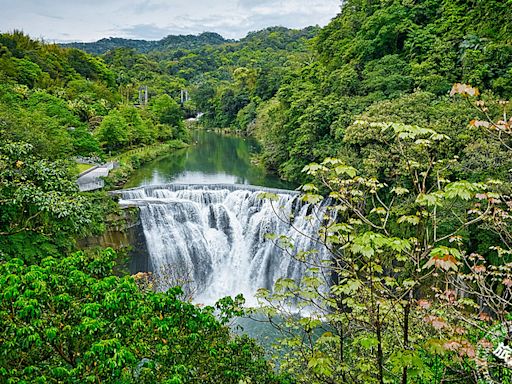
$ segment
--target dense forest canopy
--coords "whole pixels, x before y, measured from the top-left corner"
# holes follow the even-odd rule
[[[216,307],[198,308],[182,298],[179,288],[163,293],[154,292],[149,277],[119,277],[118,256],[111,250],[88,249],[77,253],[77,239],[104,232],[107,218],[119,215],[117,204],[104,192],[80,193],[76,184],[76,158],[108,159],[112,156],[122,162],[120,172],[128,172],[139,164],[146,148],[168,152],[179,140],[188,141],[189,135],[183,121],[184,110],[179,103],[179,90],[183,80],[171,75],[159,80],[164,84],[170,79],[179,85],[169,88],[152,87],[148,105],[138,105],[138,85],[126,85],[114,65],[77,49],[45,44],[17,31],[0,35],[0,327],[0,381],[9,383],[62,382],[140,382],[151,383],[216,382],[237,383],[243,380],[266,383],[288,382],[273,372],[260,347],[246,337],[232,336],[224,323],[239,311],[241,299],[220,301]],[[126,63],[125,72],[133,69]],[[162,74],[157,68],[155,78]]]
[[[211,32],[193,36],[169,36],[157,42],[114,38],[60,46],[37,41],[19,31],[0,35],[0,345],[0,381],[10,383],[38,382],[257,383],[511,383],[512,375],[506,361],[493,355],[497,333],[507,335],[512,301],[510,184],[512,164],[512,1],[392,0],[346,0],[328,26],[297,29],[270,27],[233,42]],[[328,248],[332,257],[317,264],[313,254],[299,250],[293,255],[312,269],[301,281],[280,280],[272,292],[261,290],[259,315],[267,316],[282,335],[275,350],[277,365],[271,365],[265,352],[247,337],[233,336],[225,325],[229,319],[244,312],[241,298],[225,298],[214,307],[200,308],[186,301],[179,288],[155,293],[150,276],[120,276],[113,250],[78,249],[77,240],[104,231],[108,217],[119,215],[117,204],[104,192],[80,193],[75,183],[78,158],[122,161],[109,186],[120,183],[146,158],[185,144],[190,136],[184,118],[199,116],[201,127],[226,129],[257,138],[264,149],[257,160],[284,178],[302,184],[303,200],[316,205],[329,196],[328,214],[320,217],[319,243]],[[294,248],[288,240],[268,233],[267,238],[285,248]],[[291,307],[308,309],[302,317],[289,312]],[[320,270],[329,276],[329,287],[317,277]],[[148,105],[140,92],[148,87]],[[180,98],[186,90],[191,100]]]
[[[188,47],[166,44],[171,36],[156,43],[143,56],[128,42],[119,41],[119,47],[105,53],[104,60],[116,68],[126,82],[149,82],[153,89],[166,86],[170,93],[173,81],[169,76],[181,79],[179,86],[189,88],[193,97],[187,113],[203,112],[203,123],[211,127],[229,128],[257,136],[264,144],[263,162],[282,176],[292,180],[300,179],[302,166],[340,152],[335,145],[355,118],[373,105],[389,100],[399,100],[410,95],[431,99],[430,103],[455,102],[446,98],[454,82],[468,83],[498,97],[508,98],[512,95],[511,74],[510,14],[508,1],[475,2],[427,1],[346,1],[338,15],[324,28],[313,27],[297,30],[275,27],[249,34],[239,41],[225,42],[217,38],[214,43],[197,46],[193,37],[175,37],[190,40]],[[93,51],[99,51],[103,41],[87,45]],[[204,33],[196,39],[212,36]],[[471,120],[464,112],[461,117]]]
[[[114,49],[121,48],[130,48],[134,49],[139,53],[147,53],[151,51],[183,48],[184,49],[198,48],[210,45],[210,46],[223,44],[229,42],[230,40],[225,39],[219,34],[211,32],[205,32],[198,35],[170,35],[162,39],[157,41],[137,40],[111,37],[102,39],[96,42],[90,43],[72,43],[62,44],[63,47],[68,47],[77,48],[86,52],[97,55],[102,54]]]

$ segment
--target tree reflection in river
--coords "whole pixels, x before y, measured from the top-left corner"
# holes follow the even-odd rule
[[[264,168],[251,163],[251,156],[259,151],[259,147],[255,141],[249,138],[245,138],[221,135],[213,132],[207,132],[203,130],[197,130],[193,132],[193,145],[188,148],[176,151],[171,154],[162,157],[144,166],[135,172],[128,182],[124,187],[134,187],[144,185],[172,183],[215,184],[221,183],[250,184],[278,188],[293,189],[292,185],[281,180],[276,176],[267,173]]]

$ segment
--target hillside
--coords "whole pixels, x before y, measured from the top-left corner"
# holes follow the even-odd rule
[[[151,51],[185,48],[190,49],[199,48],[205,46],[213,46],[226,43],[231,41],[225,39],[219,34],[211,32],[205,32],[198,35],[170,35],[157,41],[139,40],[119,38],[110,37],[102,39],[96,42],[85,43],[81,42],[77,42],[62,44],[60,46],[77,48],[89,53],[97,55],[103,54],[111,50],[119,48],[130,48],[134,49],[139,53],[147,53]]]
[[[158,41],[111,39],[62,47],[35,40],[20,32],[0,34],[0,342],[0,382],[126,383],[399,384],[512,383],[511,323],[512,312],[512,0],[344,0],[340,11],[326,26],[297,29],[269,27],[232,42],[215,33],[167,37]],[[148,249],[147,269],[130,277],[123,269],[124,254],[109,249],[81,248],[82,238],[104,234],[109,224],[118,232],[135,220]],[[122,163],[106,181],[107,188],[118,188],[144,161],[155,160],[136,183],[144,188],[113,193],[77,191],[77,156]],[[248,164],[291,185],[302,185],[295,191],[268,189],[261,178],[251,179]],[[266,326],[259,335],[266,349],[246,335],[236,336],[244,316]],[[254,308],[246,308],[240,291],[258,298]],[[203,305],[202,292],[219,301],[213,306]],[[200,142],[202,134],[224,139]],[[191,179],[194,186],[180,180],[189,173]],[[188,141],[191,148],[177,152]]]
[[[309,42],[296,50],[293,57],[266,55],[264,47],[273,46],[273,33],[267,34],[259,44],[244,43],[251,48],[241,48],[238,54],[224,54],[220,62],[232,65],[228,70],[232,80],[219,81],[212,85],[211,80],[199,80],[198,91],[195,100],[205,114],[204,121],[209,126],[226,126],[258,136],[265,146],[263,158],[269,168],[277,170],[283,177],[297,181],[304,178],[300,171],[307,163],[352,150],[345,135],[361,114],[380,114],[380,119],[396,118],[411,123],[420,117],[433,124],[435,119],[429,116],[429,108],[454,108],[455,100],[446,97],[454,83],[461,82],[477,87],[492,97],[510,99],[512,95],[512,17],[509,1],[461,1],[433,0],[418,2],[392,1],[347,0],[340,13]],[[210,77],[227,79],[225,64],[210,72]],[[474,117],[469,110],[461,110],[458,119],[469,121]],[[413,103],[419,103],[414,109],[415,115],[405,116],[404,112]],[[215,89],[206,95],[204,89],[211,86]]]

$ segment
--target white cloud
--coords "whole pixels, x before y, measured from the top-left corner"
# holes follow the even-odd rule
[[[195,34],[207,31],[217,32],[228,38],[241,38],[248,32],[276,25],[297,28],[318,24],[325,25],[339,10],[341,0],[158,0],[69,0],[65,1],[51,0],[0,0],[0,31],[5,32],[20,29],[34,37],[42,37],[51,41],[93,41],[109,36],[146,39],[160,39],[169,34]]]
[[[138,25],[133,25],[129,27],[123,28],[120,30],[126,33],[129,37],[138,39],[153,40],[157,40],[164,36],[168,35],[170,32],[168,28],[164,28],[157,26],[153,24],[136,24]]]

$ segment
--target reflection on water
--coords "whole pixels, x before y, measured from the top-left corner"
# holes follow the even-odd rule
[[[147,164],[135,172],[124,188],[148,185],[172,183],[211,184],[227,183],[232,184],[250,184],[278,188],[293,189],[292,185],[281,180],[276,176],[270,175],[261,167],[251,163],[251,155],[257,153],[259,149],[256,142],[252,139],[227,136],[196,129],[193,133],[193,144],[188,148],[180,150],[175,150],[170,154]]]

